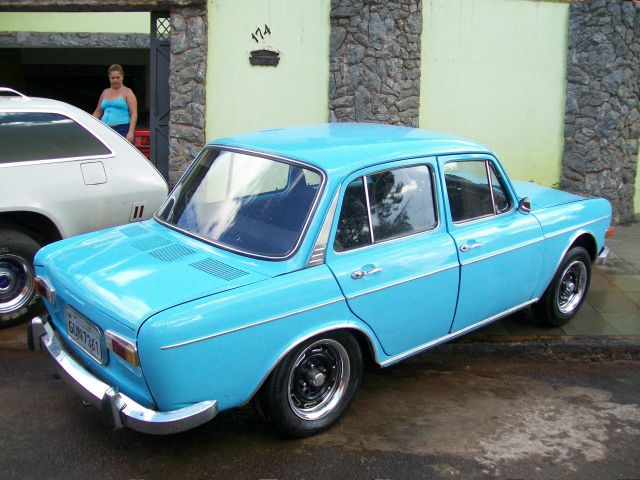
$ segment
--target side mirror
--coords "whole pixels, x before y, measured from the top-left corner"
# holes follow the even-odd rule
[[[521,199],[520,199],[518,207],[519,211],[526,214],[530,213],[531,209],[531,203],[529,197],[525,197]]]

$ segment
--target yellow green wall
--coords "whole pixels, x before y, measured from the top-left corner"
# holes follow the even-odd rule
[[[126,12],[97,12],[49,13],[31,12],[27,13],[9,12],[0,12],[0,31],[62,32],[120,33],[150,33],[150,13]]]
[[[330,28],[329,21],[330,0],[208,0],[208,37],[206,136],[210,139],[243,131],[297,124],[326,122],[328,118],[329,41]],[[280,52],[280,62],[277,67],[251,66],[249,62],[250,50],[269,47]],[[257,44],[251,37],[258,27],[264,29],[265,23],[272,32]]]
[[[521,0],[423,0],[423,17],[420,127],[460,135],[479,141],[495,151],[512,178],[519,180],[532,180],[544,185],[553,185],[559,182],[561,170],[566,82],[566,58],[568,23],[568,4]]]

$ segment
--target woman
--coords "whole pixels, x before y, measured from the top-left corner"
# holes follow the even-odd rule
[[[110,88],[105,89],[100,96],[97,107],[92,116],[100,119],[132,143],[134,140],[134,134],[138,116],[137,111],[137,100],[132,90],[123,85],[124,71],[122,67],[118,64],[112,64],[108,70],[108,76],[110,84]]]

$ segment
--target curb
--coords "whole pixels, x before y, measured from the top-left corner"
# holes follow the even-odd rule
[[[582,360],[589,358],[596,360],[600,359],[615,360],[640,360],[640,336],[573,336],[569,337],[529,336],[510,336],[506,337],[489,337],[448,343],[436,348],[439,352],[457,354],[468,353],[512,355],[520,355],[528,357],[538,357],[560,355],[565,356],[570,355]]]

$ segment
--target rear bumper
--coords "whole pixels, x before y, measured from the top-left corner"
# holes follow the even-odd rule
[[[37,317],[32,320],[29,328],[30,346],[33,350],[41,350],[47,352],[54,362],[57,373],[79,393],[83,399],[102,410],[106,422],[115,428],[128,427],[137,431],[149,434],[172,434],[193,428],[214,418],[218,412],[217,400],[204,401],[176,410],[164,412],[157,411],[144,407],[120,392],[116,388],[103,382],[86,369],[67,352],[50,325],[46,320]]]

